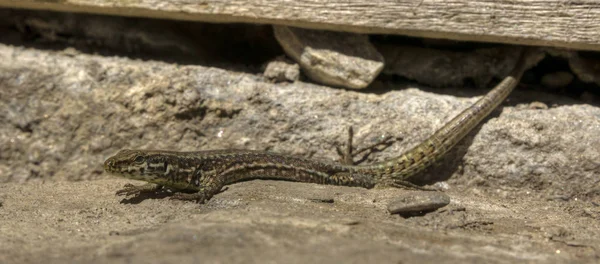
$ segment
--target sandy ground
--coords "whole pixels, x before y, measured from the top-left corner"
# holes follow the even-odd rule
[[[113,193],[128,181],[119,178],[79,182],[37,182],[3,184],[0,188],[2,203],[0,210],[0,263],[76,262],[81,263],[135,263],[144,262],[161,263],[170,262],[183,263],[204,262],[217,263],[312,262],[323,263],[331,261],[357,263],[376,261],[383,263],[445,262],[458,263],[498,263],[531,262],[553,263],[594,262],[599,260],[600,210],[587,201],[538,200],[525,192],[514,198],[486,197],[476,189],[447,191],[453,202],[448,206],[430,214],[406,218],[389,214],[385,208],[388,201],[407,190],[391,189],[366,190],[361,188],[326,186],[311,184],[259,180],[232,185],[229,190],[216,196],[205,205],[171,200],[166,197],[146,197],[142,199],[122,199]]]

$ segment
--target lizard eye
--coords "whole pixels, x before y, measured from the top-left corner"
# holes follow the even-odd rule
[[[145,159],[143,156],[139,155],[135,157],[134,162],[138,163],[142,163],[146,160]]]

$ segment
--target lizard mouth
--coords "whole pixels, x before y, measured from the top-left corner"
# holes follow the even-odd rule
[[[108,158],[104,163],[104,170],[107,172],[111,173],[115,172],[115,162],[112,158]]]
[[[116,176],[133,179],[140,180],[149,180],[153,178],[152,175],[148,175],[146,163],[138,164],[131,162],[122,160],[117,157],[113,156],[105,160],[103,166],[105,172]]]
[[[104,168],[105,172],[112,174],[121,176],[122,175],[128,174],[132,174],[131,168],[125,167],[124,167],[117,162],[113,157],[107,159],[104,163]]]

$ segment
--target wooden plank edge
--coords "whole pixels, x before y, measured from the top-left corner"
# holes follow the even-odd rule
[[[152,10],[142,8],[122,7],[117,8],[113,7],[86,6],[60,3],[44,3],[24,1],[10,1],[0,0],[0,8],[10,8],[53,11],[105,15],[150,18],[215,23],[241,23],[264,24],[281,25],[323,30],[342,31],[364,34],[382,34],[403,35],[413,37],[443,39],[464,41],[498,43],[519,45],[553,47],[580,50],[600,51],[600,44],[559,41],[555,40],[551,41],[533,38],[487,35],[477,35],[453,32],[418,30],[362,26],[304,21],[293,21],[281,19],[273,19],[244,16],[236,16],[225,14],[213,14],[193,13]]]

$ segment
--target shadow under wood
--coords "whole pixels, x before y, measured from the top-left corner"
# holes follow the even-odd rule
[[[62,51],[71,47],[77,52],[107,56],[118,56],[146,60],[156,60],[183,65],[200,65],[210,67],[217,67],[251,73],[262,72],[261,65],[284,52],[274,38],[271,27],[267,25],[233,24],[222,24],[160,19],[46,11],[41,11],[0,8],[0,43],[50,50]]]

